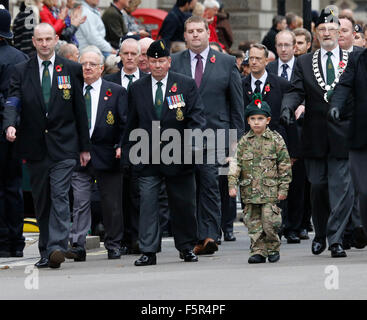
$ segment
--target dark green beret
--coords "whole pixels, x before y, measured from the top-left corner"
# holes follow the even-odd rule
[[[157,40],[153,42],[150,46],[147,51],[147,56],[150,57],[155,58],[157,59],[162,57],[166,57],[170,56],[170,52],[166,45],[164,40],[160,39],[162,40]]]
[[[266,101],[262,101],[259,99],[254,99],[245,109],[245,118],[246,120],[249,116],[261,114],[266,116],[267,117],[271,117],[271,109],[269,105],[268,105]]]

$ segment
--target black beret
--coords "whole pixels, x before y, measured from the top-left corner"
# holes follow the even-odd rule
[[[156,58],[166,57],[170,56],[170,52],[166,45],[164,40],[160,39],[153,42],[150,46],[147,51],[147,56],[158,59]]]
[[[261,114],[266,116],[267,117],[271,117],[271,109],[267,102],[261,100],[261,97],[257,97],[255,96],[251,103],[245,108],[245,118],[247,119],[249,116]]]
[[[315,24],[315,28],[316,27],[321,24],[326,23],[336,23],[340,25],[340,23],[336,12],[334,12],[334,10],[330,8],[327,8],[322,10],[320,15],[317,20]]]

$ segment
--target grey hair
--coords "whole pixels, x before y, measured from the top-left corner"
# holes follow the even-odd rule
[[[88,53],[90,52],[95,53],[100,56],[101,62],[100,64],[103,65],[104,63],[104,57],[100,49],[97,47],[93,45],[91,45],[82,49],[80,53],[79,62],[83,54]]]
[[[141,53],[141,46],[138,40],[137,40],[133,38],[128,38],[124,40],[121,44],[120,48],[120,52],[122,52],[123,45],[126,44],[130,43],[132,44],[136,44],[138,49],[138,55],[142,54]]]

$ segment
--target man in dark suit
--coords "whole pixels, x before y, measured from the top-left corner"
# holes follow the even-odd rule
[[[355,207],[350,218],[343,237],[343,245],[344,249],[349,249],[353,246],[360,249],[365,247],[366,243],[364,240],[362,243],[358,237],[359,234],[363,233],[362,226],[359,209]],[[338,40],[339,45],[341,49],[348,51],[349,53],[363,51],[363,49],[354,45],[354,38],[356,33],[355,28],[355,22],[353,18],[347,16],[339,15],[340,29],[340,36]],[[357,238],[354,236],[357,235]]]
[[[292,85],[287,80],[274,74],[266,72],[266,67],[268,52],[267,48],[261,44],[254,44],[249,51],[249,61],[251,74],[242,80],[244,102],[244,106],[250,104],[254,99],[254,95],[260,95],[262,100],[267,102],[271,109],[272,117],[269,127],[281,134],[286,143],[293,165],[299,156],[297,131],[295,125],[284,127],[280,122],[280,114],[282,98],[290,89]],[[292,230],[296,220],[302,220],[297,214],[297,212],[290,217],[287,210],[287,202],[283,200],[278,204],[282,211],[282,217],[284,228],[284,233],[288,243],[295,243],[300,241],[296,234],[296,230]],[[250,129],[246,124],[246,132]]]
[[[321,14],[316,25],[316,35],[322,48],[316,52],[301,56],[297,59],[291,91],[285,95],[282,104],[282,119],[286,124],[294,123],[294,111],[304,99],[306,110],[304,120],[302,142],[307,176],[311,184],[312,217],[316,233],[312,243],[312,253],[318,255],[326,249],[326,236],[329,243],[332,257],[347,257],[342,245],[342,237],[354,205],[354,192],[348,165],[347,132],[350,122],[349,114],[343,121],[335,124],[327,120],[327,113],[330,107],[329,100],[333,90],[348,62],[348,53],[339,48],[338,41],[339,24],[332,10],[324,9]]]
[[[124,222],[124,238],[122,242],[121,252],[123,255],[131,253],[139,253],[138,242],[139,213],[140,209],[138,176],[132,167],[125,167],[123,181],[123,200]],[[120,85],[128,90],[131,84],[147,74],[141,71],[138,67],[139,57],[141,53],[141,48],[139,43],[136,39],[128,38],[121,43],[120,52],[121,61],[123,66],[121,70],[113,74],[107,75],[106,74],[105,79]]]
[[[232,205],[224,206],[229,210],[222,213],[226,221],[235,219],[236,213],[235,199],[229,200],[227,179],[219,179],[219,163],[224,164],[223,159],[229,148],[228,135],[229,129],[236,130],[238,139],[242,136],[244,129],[244,111],[241,81],[234,57],[212,50],[209,46],[209,29],[206,20],[199,17],[190,17],[185,24],[185,37],[188,49],[172,56],[172,70],[194,78],[205,107],[204,113],[207,122],[206,127],[213,130],[222,129],[225,133],[225,137],[219,133],[215,136],[216,142],[225,140],[225,147],[216,149],[209,142],[205,150],[208,157],[215,152],[220,156],[212,162],[196,166],[196,173],[198,188],[198,214],[199,242],[195,249],[197,254],[212,254],[219,249],[215,242],[220,236],[221,230],[221,195],[224,202],[232,201]],[[233,228],[231,229],[223,230],[228,240],[233,239]]]
[[[288,243],[300,243],[300,239],[299,235],[303,216],[304,189],[305,177],[302,160],[299,159],[301,155],[299,150],[296,158],[294,153],[291,154],[292,162],[292,181],[289,187],[289,196],[282,204],[282,215],[283,219],[281,232],[286,238]],[[294,73],[294,68],[296,60],[295,56],[296,40],[295,34],[291,31],[287,30],[283,30],[276,35],[275,44],[278,56],[279,58],[267,65],[267,71],[288,81],[291,81]],[[292,137],[290,134],[289,138],[295,142],[299,137],[299,133],[297,132],[296,125],[292,125]],[[303,103],[296,109],[296,114],[297,114],[304,109]],[[288,136],[286,139],[288,146]]]
[[[35,210],[38,223],[40,229],[39,248],[41,259],[35,266],[58,268],[65,259],[64,254],[66,252],[70,227],[69,188],[72,173],[78,159],[83,167],[88,163],[90,156],[90,143],[88,131],[88,122],[82,90],[82,71],[80,65],[55,55],[54,49],[58,39],[54,29],[48,24],[41,23],[35,27],[33,39],[33,43],[37,51],[37,55],[27,62],[17,65],[11,79],[8,97],[4,111],[3,127],[6,131],[6,136],[8,140],[15,143],[16,152],[19,157],[26,160],[31,180],[32,194],[35,205]],[[20,124],[16,121],[20,115]]]
[[[268,49],[274,53],[276,57],[278,57],[275,45],[275,38],[277,34],[281,31],[286,29],[287,27],[287,21],[285,16],[282,16],[278,15],[273,18],[272,22],[272,26],[271,28],[265,36],[262,41],[262,44],[266,46]]]
[[[190,144],[184,137],[184,129],[202,129],[206,123],[203,114],[203,106],[194,81],[182,75],[169,71],[171,60],[168,49],[162,39],[152,43],[147,52],[151,71],[151,75],[143,78],[132,84],[129,90],[129,109],[128,124],[123,141],[123,157],[136,165],[136,169],[139,175],[140,199],[140,206],[139,247],[143,254],[135,263],[136,267],[156,264],[156,255],[160,247],[160,233],[158,197],[161,183],[165,180],[171,217],[172,231],[176,247],[185,262],[194,262],[198,260],[193,251],[197,238],[195,183],[192,161],[185,161],[185,154],[191,149]],[[179,141],[170,138],[164,139],[163,135],[167,134],[168,130],[175,132],[178,136]],[[139,144],[133,145],[132,135],[136,137],[141,132],[140,150],[136,150]],[[173,150],[173,160],[169,155]],[[149,152],[144,161],[144,155]]]
[[[275,42],[278,58],[267,65],[268,72],[275,74],[280,77],[284,78],[286,80],[290,81],[293,74],[294,65],[296,60],[294,56],[296,42],[296,38],[293,32],[288,30],[283,30],[276,35]]]
[[[139,79],[147,74],[139,70],[138,65],[139,57],[141,50],[139,43],[136,39],[128,38],[122,42],[119,53],[121,60],[123,66],[121,70],[115,73],[107,75],[103,78],[108,81],[113,82],[122,86],[127,90],[132,83]]]
[[[83,68],[84,84],[83,92],[86,102],[91,142],[91,160],[85,169],[74,171],[72,182],[74,198],[73,219],[73,224],[70,236],[70,241],[73,248],[69,252],[69,257],[81,261],[85,261],[85,237],[91,225],[91,217],[90,202],[93,183],[96,178],[100,193],[103,222],[105,230],[104,244],[108,252],[108,259],[119,259],[121,254],[120,249],[123,235],[122,188],[122,176],[120,172],[119,160],[121,156],[121,140],[127,117],[127,93],[125,89],[113,83],[100,79],[103,71],[103,55],[97,47],[90,46],[82,49],[80,60]]]
[[[365,233],[367,235],[367,191],[366,187],[367,171],[367,132],[365,129],[367,118],[366,107],[366,96],[363,89],[366,83],[367,57],[367,52],[364,50],[351,53],[348,65],[338,84],[335,88],[331,101],[331,107],[330,114],[332,119],[336,122],[342,121],[348,115],[350,107],[347,98],[351,92],[355,101],[352,106],[353,110],[353,114],[348,133],[349,159],[351,174],[359,205],[359,212],[364,231],[359,228],[354,232],[359,242],[366,243]]]
[[[11,19],[10,13],[6,9],[1,9],[0,12],[0,104],[0,257],[22,257],[25,244],[25,239],[23,236],[23,223],[24,213],[22,191],[22,160],[14,158],[14,144],[7,141],[2,129],[2,111],[8,94],[9,80],[14,70],[14,65],[28,60],[28,57],[22,52],[9,45],[6,39],[12,39],[14,34],[10,31]]]

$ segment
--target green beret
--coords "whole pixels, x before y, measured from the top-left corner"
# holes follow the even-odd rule
[[[266,101],[265,101],[260,100],[262,99],[256,98],[252,100],[252,101],[245,109],[245,118],[246,120],[249,116],[261,114],[266,116],[267,117],[271,117],[271,109],[269,105],[268,105]]]
[[[150,46],[147,51],[147,56],[150,57],[155,58],[157,59],[162,57],[166,57],[170,56],[170,52],[166,45],[164,40],[160,39],[162,40],[157,40],[153,42]]]

